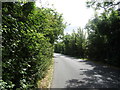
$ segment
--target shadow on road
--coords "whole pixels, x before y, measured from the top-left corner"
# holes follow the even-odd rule
[[[80,69],[80,77],[82,78],[78,79],[73,79],[66,81],[67,86],[65,87],[70,88],[119,88],[120,86],[120,70],[111,68],[107,66],[101,66],[88,61],[80,61],[80,63],[84,63],[88,65],[90,65],[94,68],[92,69]],[[83,76],[84,74],[84,78]]]

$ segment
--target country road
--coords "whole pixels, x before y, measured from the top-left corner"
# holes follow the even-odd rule
[[[55,62],[54,67],[54,71],[52,84],[51,88],[120,88],[120,71],[119,69],[115,69],[114,67],[114,69],[107,66],[103,65],[96,64],[90,61],[86,61],[79,59],[78,59],[71,57],[66,56],[61,54],[55,53],[54,56],[54,61],[55,59],[54,64]]]

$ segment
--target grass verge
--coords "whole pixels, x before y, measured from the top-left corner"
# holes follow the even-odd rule
[[[50,88],[51,86],[52,79],[53,75],[53,70],[54,66],[53,68],[54,64],[54,60],[52,58],[52,62],[47,71],[46,75],[42,80],[38,81],[38,88]]]

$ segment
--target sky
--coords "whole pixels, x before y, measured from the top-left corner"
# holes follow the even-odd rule
[[[64,31],[65,35],[66,33],[70,33],[74,30],[73,29],[76,31],[78,27],[84,28],[90,18],[93,17],[94,13],[93,9],[88,8],[86,7],[86,3],[84,3],[88,0],[37,0],[36,3],[37,7],[38,5],[39,7],[41,2],[43,6],[52,8],[56,9],[56,11],[63,14],[64,22],[66,22],[71,25],[67,25],[66,29]]]

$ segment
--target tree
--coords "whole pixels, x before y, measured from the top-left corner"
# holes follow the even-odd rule
[[[55,52],[61,53],[61,52],[68,55],[75,56],[82,58],[86,57],[85,56],[85,49],[86,45],[85,47],[86,43],[85,45],[86,41],[85,34],[83,30],[80,28],[78,28],[78,32],[76,33],[74,30],[72,34],[68,34],[64,35],[62,42],[57,43],[55,46]]]
[[[113,4],[113,1],[112,3],[102,4],[104,3],[99,3],[100,5],[99,7],[100,9],[103,4],[104,6],[102,7],[104,7],[108,6],[108,8],[105,9],[101,15],[97,16],[97,15],[90,21],[89,22],[86,27],[89,33],[88,40],[88,55],[90,59],[92,59],[105,62],[109,63],[113,65],[119,66],[120,62],[119,61],[119,49],[118,45],[120,45],[119,42],[119,38],[118,40],[119,36],[120,29],[119,25],[120,27],[119,19],[120,21],[119,11],[118,11],[114,9],[109,7],[109,6],[112,6],[117,5],[119,4]],[[96,8],[98,8],[97,5]],[[96,4],[92,5],[93,6]]]

